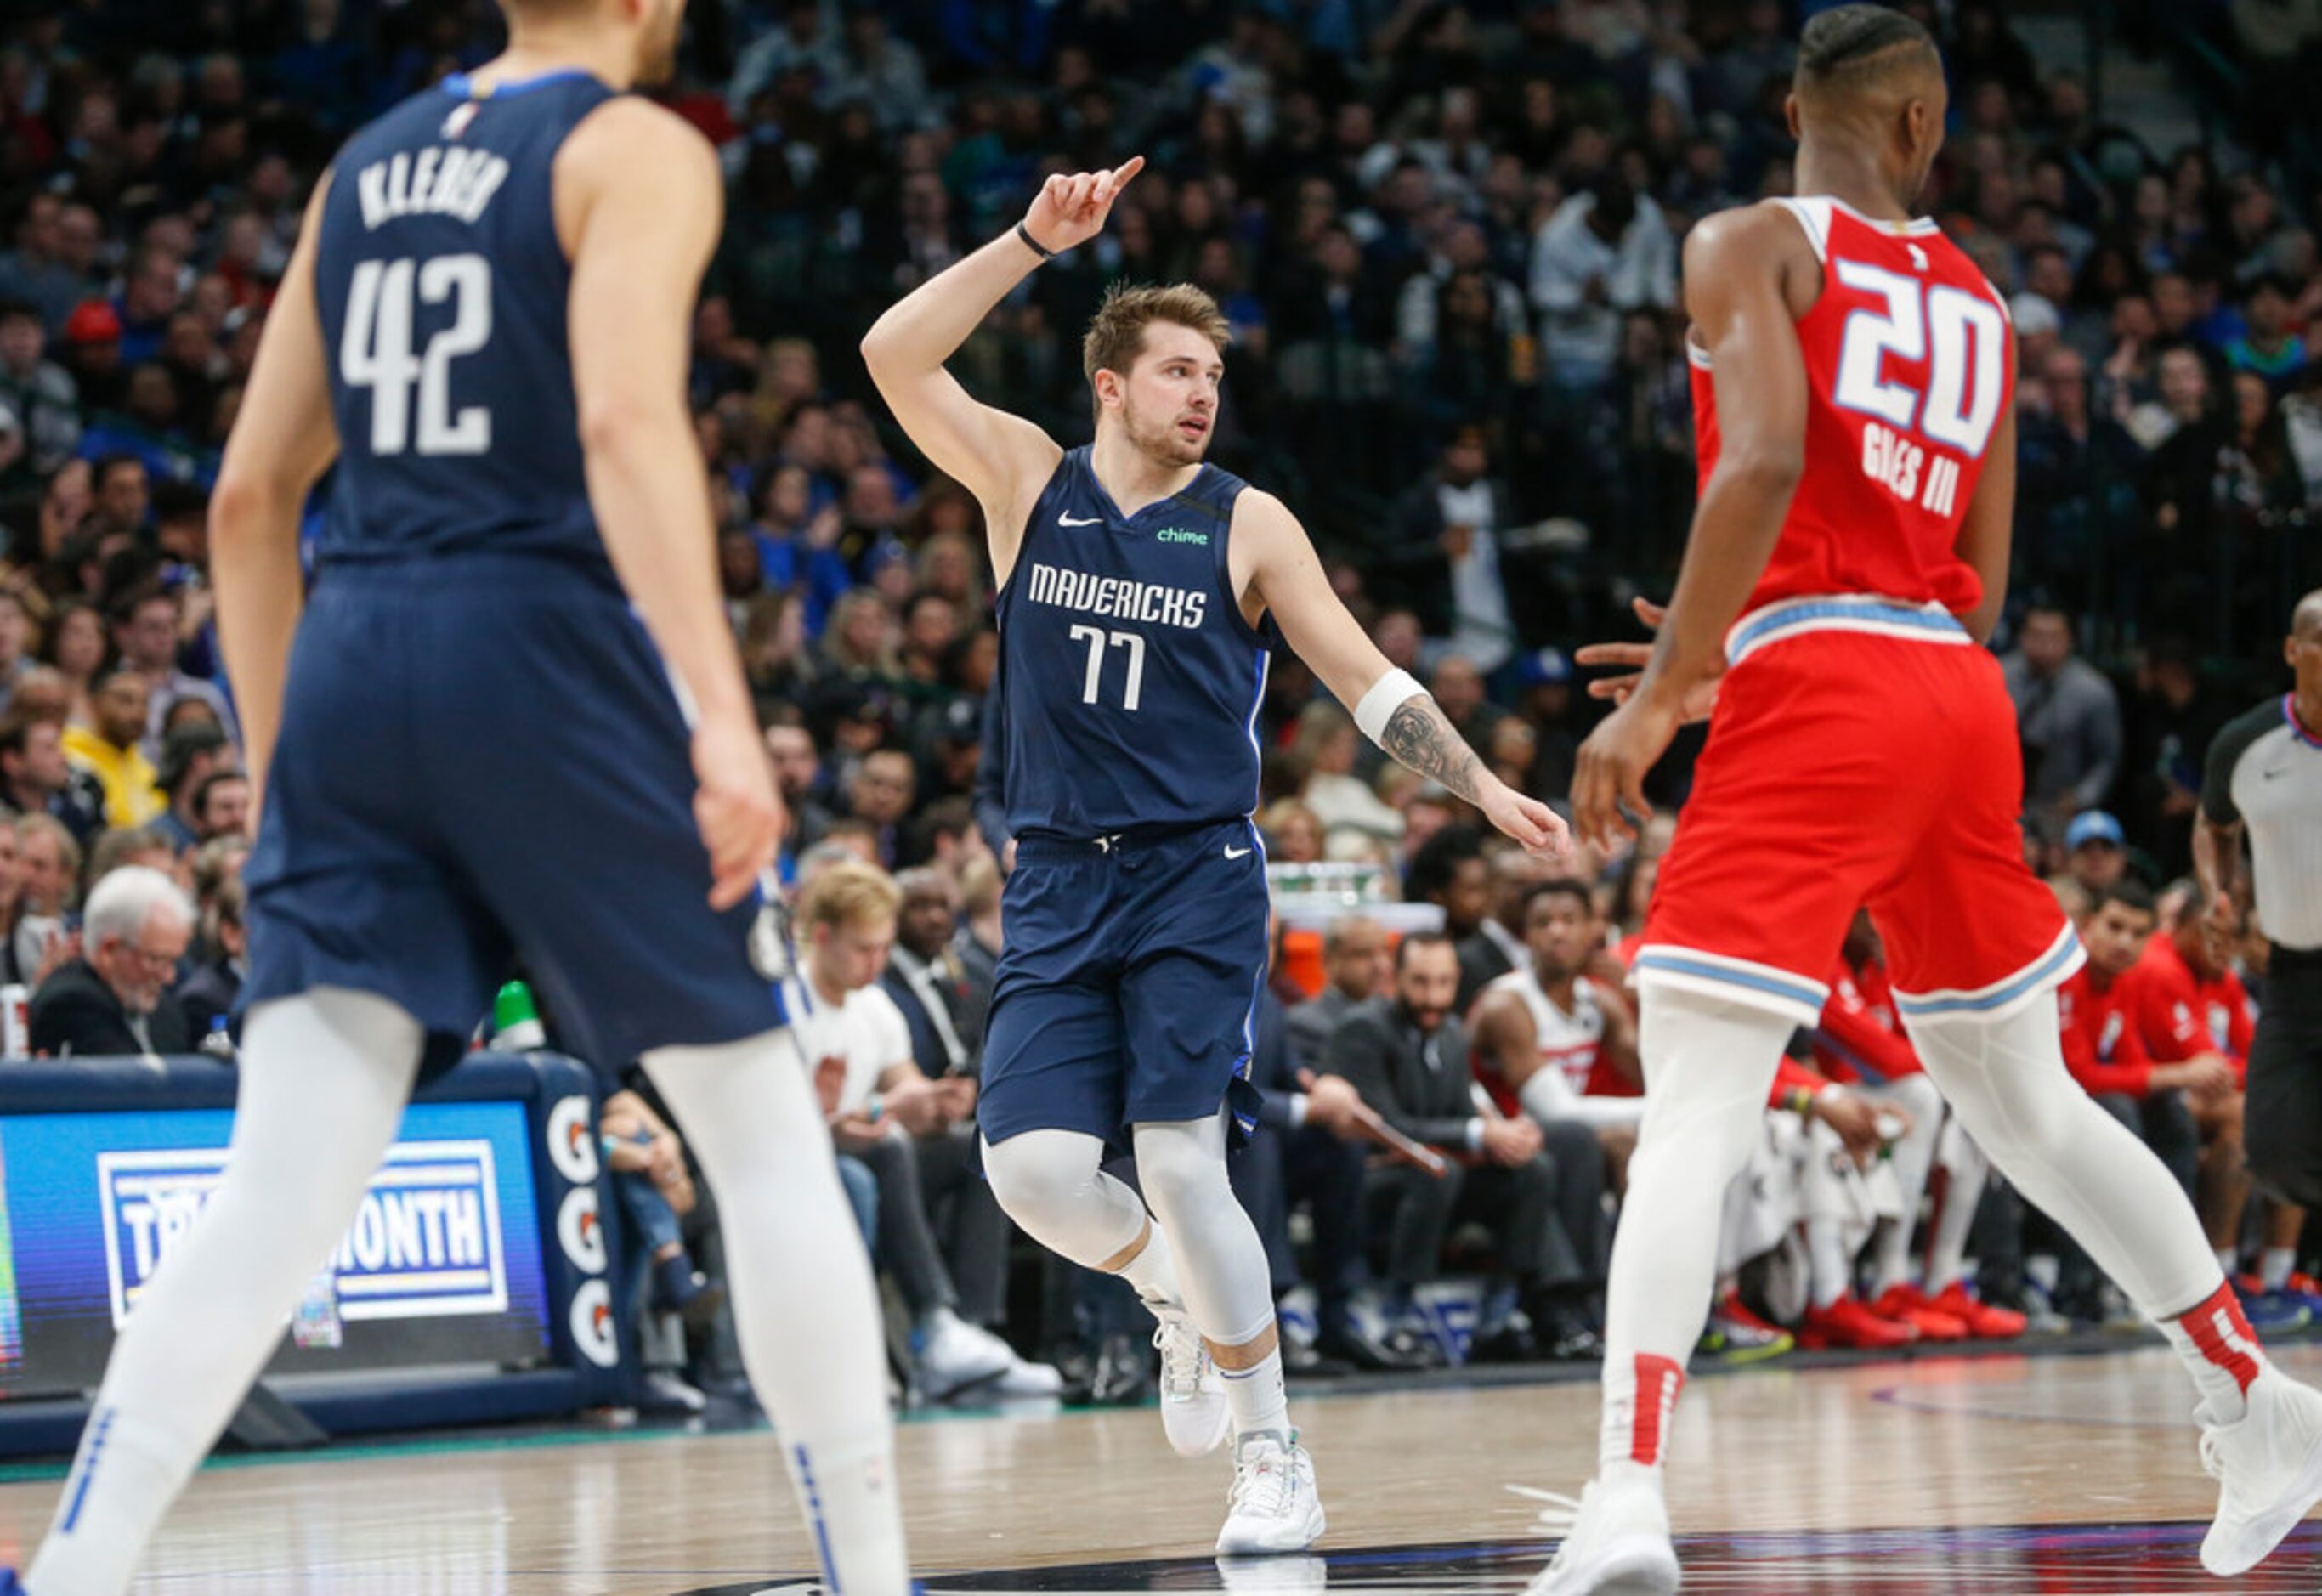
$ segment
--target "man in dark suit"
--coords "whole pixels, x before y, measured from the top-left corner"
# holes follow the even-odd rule
[[[1286,1018],[1292,1059],[1299,1071],[1320,1072],[1323,1067],[1330,1039],[1356,1007],[1385,993],[1392,984],[1392,953],[1385,928],[1375,917],[1350,914],[1333,922],[1323,934],[1324,987],[1314,998],[1289,1008]]]
[[[30,1010],[30,1040],[36,1055],[109,1056],[188,1053],[194,1041],[182,1008],[165,990],[187,947],[193,926],[192,908],[170,878],[148,866],[125,866],[106,875],[89,894],[84,918],[84,956],[60,968],[35,994]]]
[[[1287,1009],[1270,990],[1261,990],[1254,1026],[1250,1079],[1263,1095],[1257,1130],[1229,1166],[1230,1183],[1266,1245],[1277,1301],[1302,1280],[1289,1237],[1289,1215],[1302,1201],[1312,1206],[1318,1334],[1312,1351],[1284,1345],[1285,1365],[1294,1373],[1321,1373],[1326,1359],[1378,1371],[1424,1366],[1415,1346],[1370,1336],[1348,1309],[1361,1276],[1365,1239],[1363,1190],[1371,1143],[1357,1119],[1366,1108],[1359,1093],[1345,1079],[1310,1069],[1297,1058],[1292,1028],[1298,1010]]]
[[[1413,1290],[1440,1274],[1444,1242],[1458,1217],[1476,1218],[1494,1232],[1498,1263],[1470,1354],[1478,1361],[1518,1360],[1541,1354],[1579,1358],[1602,1353],[1588,1317],[1587,1290],[1602,1280],[1604,1161],[1593,1134],[1550,1155],[1537,1124],[1481,1112],[1471,1092],[1467,1040],[1452,1011],[1460,980],[1460,961],[1448,935],[1406,934],[1397,952],[1395,996],[1355,1013],[1333,1039],[1329,1062],[1393,1127],[1442,1152],[1454,1162],[1440,1179],[1417,1169],[1394,1167],[1371,1172],[1368,1209],[1385,1217],[1388,1233],[1387,1281],[1394,1309],[1405,1312]],[[1536,1338],[1522,1309],[1527,1296],[1545,1324],[1547,1347]]]
[[[975,1075],[980,1061],[980,1035],[972,1034],[968,1016],[976,1006],[967,990],[965,971],[952,945],[957,922],[957,909],[949,879],[931,866],[901,871],[895,882],[902,895],[894,944],[880,983],[903,1015],[910,1035],[913,1057],[927,1075]]]

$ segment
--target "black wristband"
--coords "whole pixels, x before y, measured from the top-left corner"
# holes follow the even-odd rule
[[[1015,234],[1026,246],[1036,253],[1044,262],[1056,260],[1056,252],[1042,246],[1029,233],[1023,222],[1019,221],[1015,227]]]

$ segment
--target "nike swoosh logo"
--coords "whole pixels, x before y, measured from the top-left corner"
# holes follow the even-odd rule
[[[1252,852],[1252,848],[1245,847],[1238,849],[1228,845],[1224,850],[1224,856],[1229,860],[1237,860],[1247,856]]]
[[[1102,517],[1094,517],[1083,519],[1073,517],[1066,514],[1059,513],[1058,524],[1066,528],[1097,525],[1102,524]]]

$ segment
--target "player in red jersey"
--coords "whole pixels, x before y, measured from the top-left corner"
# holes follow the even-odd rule
[[[1718,1202],[1745,1156],[1785,1038],[1821,1010],[1829,966],[1858,904],[1872,908],[1916,1054],[1974,1138],[2025,1197],[2066,1226],[2170,1336],[2200,1390],[2204,1457],[2223,1482],[2218,1514],[2201,1551],[2213,1573],[2237,1573],[2268,1554],[2322,1493],[2322,1399],[2267,1362],[2177,1184],[2144,1146],[2073,1083],[2058,1047],[2054,990],[2082,955],[2053,898],[2024,865],[2016,818],[2023,787],[2017,729],[1997,662],[1982,647],[2003,601],[2014,495],[2013,343],[2003,302],[1959,249],[1909,212],[1940,147],[1947,98],[1941,59],[1924,28],[1897,11],[1851,5],[1819,14],[1805,31],[1788,114],[1798,139],[1796,199],[1770,201],[1705,219],[1684,245],[1705,483],[1676,593],[1649,659],[1582,749],[1572,796],[1577,829],[1606,846],[1650,811],[1641,784],[1687,715],[1715,716],[1636,957],[1647,1106],[1610,1277],[1601,1466],[1536,1592],[1670,1592],[1679,1582],[1661,1483],[1665,1438],[1714,1276]]]

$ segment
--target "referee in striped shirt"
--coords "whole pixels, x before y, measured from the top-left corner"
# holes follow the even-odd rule
[[[2194,839],[2195,864],[2204,889],[2210,934],[2220,940],[2235,936],[2253,903],[2273,947],[2249,1063],[2245,1115],[2245,1149],[2258,1182],[2281,1200],[2322,1209],[2322,589],[2299,602],[2283,651],[2296,679],[2291,691],[2260,705],[2222,728],[2208,751]]]

